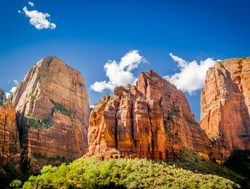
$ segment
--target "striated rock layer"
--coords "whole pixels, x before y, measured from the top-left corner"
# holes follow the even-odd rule
[[[106,96],[98,103],[94,107],[91,112],[90,117],[88,137],[89,147],[89,154],[92,155],[97,153],[101,153],[106,157],[135,157],[155,159],[162,159],[171,158],[177,155],[180,149],[188,149],[196,152],[208,158],[209,148],[209,140],[206,134],[199,126],[191,112],[187,101],[183,93],[174,86],[151,70],[145,73],[141,73],[136,83],[136,86],[118,87],[114,89],[114,97]]]
[[[250,151],[250,77],[250,58],[236,58],[219,62],[213,67],[208,70],[206,77],[205,86],[201,96],[201,120],[200,125],[205,130],[212,141],[215,149],[216,159],[224,161],[235,152],[243,150]]]
[[[20,156],[20,150],[19,135],[18,130],[16,124],[16,113],[14,108],[10,103],[6,103],[8,104],[2,105],[0,103],[0,170],[7,163],[11,163],[17,165],[21,162],[19,160]]]
[[[55,57],[46,57],[34,65],[17,88],[12,97],[12,102],[17,112],[17,121],[20,134],[22,153],[22,161],[23,165],[27,165],[35,156],[44,157],[52,157],[77,158],[83,155],[87,149],[87,134],[89,107],[88,96],[84,80],[79,72],[69,67],[61,60]]]

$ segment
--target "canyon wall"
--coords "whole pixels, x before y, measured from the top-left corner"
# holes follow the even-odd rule
[[[101,154],[105,157],[135,157],[153,159],[164,159],[178,157],[180,150],[186,149],[193,151],[207,159],[213,159],[219,162],[223,162],[238,151],[250,152],[250,58],[232,59],[219,62],[207,71],[205,86],[201,94],[201,120],[200,125],[196,122],[184,94],[154,71],[142,72],[139,76],[135,85],[122,86],[114,88],[114,96],[104,96],[94,107],[89,115],[89,107],[88,96],[84,80],[80,73],[66,65],[63,61],[55,57],[46,57],[35,64],[27,74],[11,96],[12,103],[7,102],[4,91],[0,91],[0,167],[9,162],[19,163],[20,157],[22,167],[30,169],[32,165],[38,165],[37,171],[48,162],[39,163],[39,159],[54,158],[75,159],[88,152],[88,155]]]
[[[106,96],[98,103],[94,107],[91,112],[90,117],[88,138],[89,146],[89,154],[102,154],[106,157],[135,157],[157,159],[175,158],[181,149],[186,149],[191,150],[207,158],[209,153],[210,147],[209,139],[206,134],[195,120],[184,94],[166,80],[162,78],[154,71],[150,71],[140,74],[135,86],[129,85],[125,87],[118,87],[114,89],[114,97]]]
[[[20,162],[20,151],[19,134],[18,130],[16,126],[16,113],[14,107],[9,103],[4,103],[5,99],[5,95],[4,91],[0,90],[0,170],[6,163],[10,163],[14,164],[18,166]]]
[[[54,157],[70,159],[81,157],[86,151],[88,147],[87,140],[89,105],[88,96],[84,80],[80,73],[66,65],[63,61],[55,57],[46,57],[35,64],[27,74],[23,80],[18,86],[11,98],[17,113],[17,125],[20,132],[20,140],[22,152],[21,154],[22,160],[22,165],[27,166],[36,161],[36,157],[42,157],[47,158]]]
[[[250,58],[235,58],[219,62],[207,71],[205,86],[201,94],[201,120],[200,125],[205,130],[212,142],[215,156],[216,159],[225,160],[238,151],[250,151],[250,76]]]

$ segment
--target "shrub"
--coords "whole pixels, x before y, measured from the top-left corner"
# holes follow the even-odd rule
[[[28,181],[24,184],[23,188],[127,188],[131,189],[136,188],[214,188],[237,188],[240,186],[229,180],[215,175],[207,174],[200,174],[170,165],[164,162],[157,162],[144,159],[110,159],[101,161],[99,157],[95,156],[93,157],[84,157],[74,161],[68,165],[63,164],[58,167],[46,166],[41,170],[41,174],[36,176],[31,176]]]
[[[52,100],[50,100],[53,105],[55,106],[56,110],[57,110],[63,114],[67,116],[72,117],[75,115],[71,110],[69,110],[61,104]]]
[[[27,119],[29,127],[31,127],[39,129],[46,129],[50,127],[51,123],[50,119],[38,119],[32,116],[27,116]]]
[[[199,156],[195,153],[191,151],[187,150],[181,150],[180,155],[178,159],[170,160],[165,160],[166,163],[171,165],[175,165],[176,167],[186,169],[203,174],[209,174],[218,175],[222,177],[226,178],[238,183],[243,183],[246,178],[243,177],[237,173],[226,167],[227,166],[220,165],[212,161],[208,161]]]
[[[13,180],[10,184],[10,187],[14,188],[18,188],[22,186],[22,181],[17,179]]]

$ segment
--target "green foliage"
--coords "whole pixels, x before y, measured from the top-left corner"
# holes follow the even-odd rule
[[[22,185],[22,181],[20,180],[16,179],[14,180],[10,183],[10,187],[13,188],[20,188]]]
[[[227,179],[215,175],[207,174],[199,174],[170,165],[164,162],[157,162],[144,159],[110,159],[101,161],[98,157],[84,157],[74,161],[70,165],[63,164],[58,167],[46,166],[41,170],[41,174],[36,176],[31,176],[28,181],[24,184],[23,188],[52,188],[50,189],[57,188],[127,188],[131,189],[136,188],[205,188],[238,188],[238,185]]]
[[[25,189],[31,189],[32,188],[32,184],[29,182],[25,182],[22,188]]]
[[[195,172],[203,174],[207,174],[218,175],[225,178],[229,179],[237,183],[242,184],[246,178],[243,177],[239,174],[226,167],[227,166],[220,165],[212,161],[208,161],[197,155],[193,152],[188,150],[181,150],[181,151],[179,159],[170,160],[166,160],[165,162],[171,165],[175,165],[176,167],[186,169]]]
[[[34,117],[30,116],[27,116],[27,119],[29,127],[30,127],[38,129],[47,129],[49,128],[51,124],[51,120],[49,119],[38,119]]]
[[[51,99],[51,103],[55,106],[56,110],[57,110],[63,114],[70,117],[74,117],[74,113],[70,110],[69,110],[61,104],[52,100]]]
[[[31,95],[31,100],[34,101],[36,97],[34,96],[36,95]]]

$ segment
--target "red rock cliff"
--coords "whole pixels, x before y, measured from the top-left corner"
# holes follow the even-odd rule
[[[136,86],[118,87],[114,89],[114,97],[105,96],[92,110],[90,116],[90,123],[88,135],[89,151],[89,155],[100,153],[107,157],[121,157],[144,157],[154,159],[163,159],[170,158],[178,154],[180,149],[189,149],[207,157],[209,149],[209,140],[206,134],[195,120],[184,94],[166,80],[162,78],[154,71],[150,71],[145,73],[141,73],[137,81]]]
[[[236,58],[219,62],[213,67],[208,70],[206,77],[205,86],[201,96],[201,126],[207,133],[210,138],[213,142],[215,150],[216,158],[225,161],[234,151],[243,150],[250,150],[250,119],[249,115],[250,111],[250,58]]]
[[[7,163],[10,163],[18,165],[20,162],[19,157],[20,159],[20,150],[19,135],[16,123],[16,113],[14,107],[9,103],[8,103],[4,105],[0,105],[0,168]]]
[[[87,149],[87,134],[89,107],[88,96],[84,80],[79,72],[69,67],[61,60],[55,57],[46,57],[34,65],[17,88],[12,98],[13,104],[17,112],[18,124],[21,135],[22,161],[24,164],[29,162],[36,155],[41,155],[45,157],[54,157],[58,156],[66,158],[77,158],[83,155]]]

